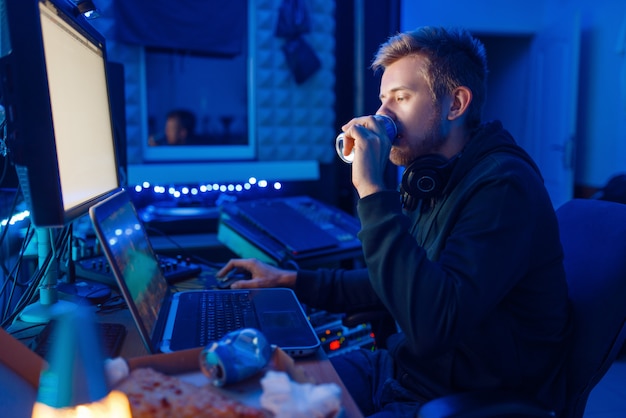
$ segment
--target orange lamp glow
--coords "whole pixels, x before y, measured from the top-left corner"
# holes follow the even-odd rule
[[[47,365],[40,374],[37,400],[32,411],[32,418],[80,418],[131,417],[129,399],[120,391],[111,391],[105,377],[104,362],[101,345],[92,312],[85,307],[78,306],[76,310],[55,318],[56,323],[52,336],[53,340],[49,353]]]
[[[32,414],[32,418],[108,418],[112,417],[119,418],[131,418],[131,412],[128,398],[122,393],[118,391],[111,391],[106,397],[99,401],[88,404],[79,405],[71,407],[55,408],[40,402],[35,403]]]

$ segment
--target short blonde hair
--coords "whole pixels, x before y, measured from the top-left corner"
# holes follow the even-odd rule
[[[449,29],[441,27],[432,27],[426,26],[415,30],[398,34],[389,38],[387,42],[381,45],[372,63],[372,70],[377,71],[383,71],[391,64],[404,57],[412,55],[419,55],[427,59],[427,78],[434,100],[438,101],[445,95],[450,93],[459,86],[465,86],[472,91],[473,98],[467,113],[467,123],[471,128],[480,124],[486,95],[487,62],[484,45],[467,31],[462,29]]]

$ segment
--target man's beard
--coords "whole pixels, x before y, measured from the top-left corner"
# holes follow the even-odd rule
[[[421,138],[417,140],[410,140],[404,145],[408,148],[401,148],[392,147],[390,155],[390,161],[397,166],[407,166],[419,157],[426,155],[437,153],[442,147],[446,140],[443,130],[441,119],[441,112],[435,112],[428,122],[429,127]]]

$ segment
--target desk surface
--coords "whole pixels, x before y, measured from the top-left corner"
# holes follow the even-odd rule
[[[341,389],[341,398],[344,411],[342,418],[362,418],[363,416],[330,362],[324,351],[320,348],[314,355],[303,358],[296,359],[295,362],[297,366],[302,368],[307,376],[311,377],[317,384],[326,383],[336,383]],[[149,354],[138,332],[128,309],[124,309],[105,314],[98,315],[98,320],[102,322],[119,323],[126,326],[127,332],[119,356],[128,359],[148,356]],[[29,338],[33,338],[37,335],[37,328],[39,331],[44,327],[33,327],[32,324],[20,323],[16,323],[11,327],[11,332],[16,332],[22,334],[30,334],[30,337],[23,335],[25,344]],[[24,332],[20,331],[22,328]]]
[[[322,348],[314,355],[296,360],[297,366],[303,368],[306,374],[311,377],[318,383],[335,383],[341,388],[344,413],[343,418],[362,418],[363,416],[345,387]],[[121,323],[126,327],[127,331],[119,356],[128,359],[145,356],[149,354],[137,330],[129,310],[126,308],[97,315],[99,322]],[[177,290],[187,290],[201,288],[210,288],[215,280],[212,274],[201,274],[198,278],[178,283],[173,287]],[[18,332],[21,338],[32,338],[40,332],[43,326],[40,327],[18,322],[11,326],[10,332]]]
[[[316,354],[304,358],[296,359],[296,364],[304,369],[307,375],[313,378],[316,383],[334,383],[340,386],[342,393],[342,404],[344,408],[344,418],[361,418],[363,416],[345,387],[323,350],[320,348]],[[133,322],[129,310],[123,310],[116,312],[107,314],[101,317],[102,322],[117,322],[126,325],[128,331],[119,356],[126,358],[131,358],[148,355],[148,351],[145,347]]]

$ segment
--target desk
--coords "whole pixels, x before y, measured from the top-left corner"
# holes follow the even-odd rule
[[[341,389],[341,399],[344,410],[343,418],[362,418],[363,416],[345,387],[326,355],[324,351],[320,348],[314,355],[304,358],[296,359],[296,365],[304,370],[307,375],[314,379],[315,383],[336,383]],[[120,323],[126,326],[127,333],[119,355],[124,358],[129,359],[150,355],[144,345],[133,321],[130,312],[126,309],[118,311],[100,315],[98,315],[98,321],[105,322]],[[35,338],[37,331],[37,327],[31,329],[29,324],[21,323],[16,323],[11,327],[13,332],[19,332],[20,329],[31,331],[23,333],[30,335],[30,338]],[[28,343],[27,339],[24,343]]]
[[[342,403],[344,410],[343,418],[359,418],[363,416],[321,347],[314,355],[296,360],[296,365],[304,370],[307,375],[314,379],[315,383],[336,383],[341,389]],[[129,309],[122,309],[97,315],[98,321],[123,324],[127,328],[127,333],[119,355],[124,358],[129,359],[145,356],[149,354],[141,338],[130,313]],[[210,271],[204,271],[197,278],[178,283],[173,287],[179,290],[198,288],[211,288],[215,281]],[[31,324],[19,323],[19,321],[11,326],[13,332],[20,332],[21,336],[33,338],[42,330],[38,327],[30,328]]]
[[[316,383],[334,383],[340,386],[342,393],[342,403],[344,410],[344,418],[362,418],[363,416],[345,387],[323,350],[320,348],[316,354],[304,358],[296,359],[296,363],[299,367],[303,368],[307,375],[311,376]],[[121,323],[126,325],[128,331],[119,356],[126,358],[130,358],[149,355],[133,322],[129,310],[123,310],[113,313],[101,317],[103,321]]]

